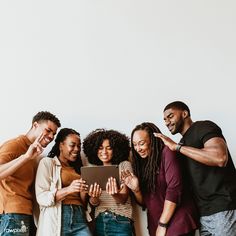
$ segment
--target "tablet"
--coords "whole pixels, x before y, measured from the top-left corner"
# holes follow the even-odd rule
[[[95,182],[99,184],[103,191],[104,190],[106,189],[106,184],[108,180],[109,177],[113,177],[116,179],[118,186],[120,185],[119,168],[119,166],[117,165],[111,165],[109,166],[85,166],[81,167],[81,175],[82,179],[84,179],[89,186],[92,184],[96,183]]]

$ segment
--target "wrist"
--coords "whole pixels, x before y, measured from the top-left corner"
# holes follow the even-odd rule
[[[23,159],[28,160],[32,159],[32,157],[26,153],[22,155],[22,157]]]
[[[97,206],[101,203],[100,202],[99,198],[91,197],[89,199],[89,203],[93,206]]]
[[[168,223],[163,223],[159,221],[158,226],[165,228],[167,228],[168,227]]]
[[[68,187],[64,187],[64,191],[66,195],[68,195],[72,193],[73,193],[70,188],[70,186],[66,186]],[[63,188],[62,187],[62,189],[63,189]]]
[[[180,152],[181,147],[182,149],[182,144],[180,143],[179,142],[176,146],[175,150],[177,151],[175,152]]]
[[[138,187],[132,190],[134,194],[135,193],[139,193],[140,192],[140,188]]]

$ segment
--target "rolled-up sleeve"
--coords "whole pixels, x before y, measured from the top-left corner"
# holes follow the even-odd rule
[[[164,163],[165,175],[167,187],[166,192],[165,200],[168,200],[177,204],[179,204],[181,200],[182,190],[182,179],[180,165],[178,158],[176,157],[176,153],[172,151],[168,148],[166,147],[163,152]]]
[[[57,184],[53,179],[52,160],[47,160],[50,158],[43,158],[40,162],[38,168],[36,176],[35,186],[36,196],[37,201],[39,205],[45,207],[49,207],[55,205],[55,197],[57,190]]]

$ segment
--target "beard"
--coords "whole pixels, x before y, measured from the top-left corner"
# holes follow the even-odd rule
[[[175,128],[170,131],[172,135],[173,134],[174,135],[178,133],[182,133],[181,132],[183,129],[184,124],[184,120],[182,119],[181,119],[175,123],[174,127]]]

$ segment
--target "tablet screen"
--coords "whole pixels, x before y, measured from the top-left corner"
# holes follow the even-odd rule
[[[113,177],[116,179],[118,186],[120,185],[119,168],[119,166],[117,165],[112,165],[108,166],[85,166],[81,167],[81,175],[82,179],[84,179],[89,186],[92,184],[96,183],[95,182],[99,184],[102,189],[105,190],[106,188],[106,184],[108,180],[109,177]]]

